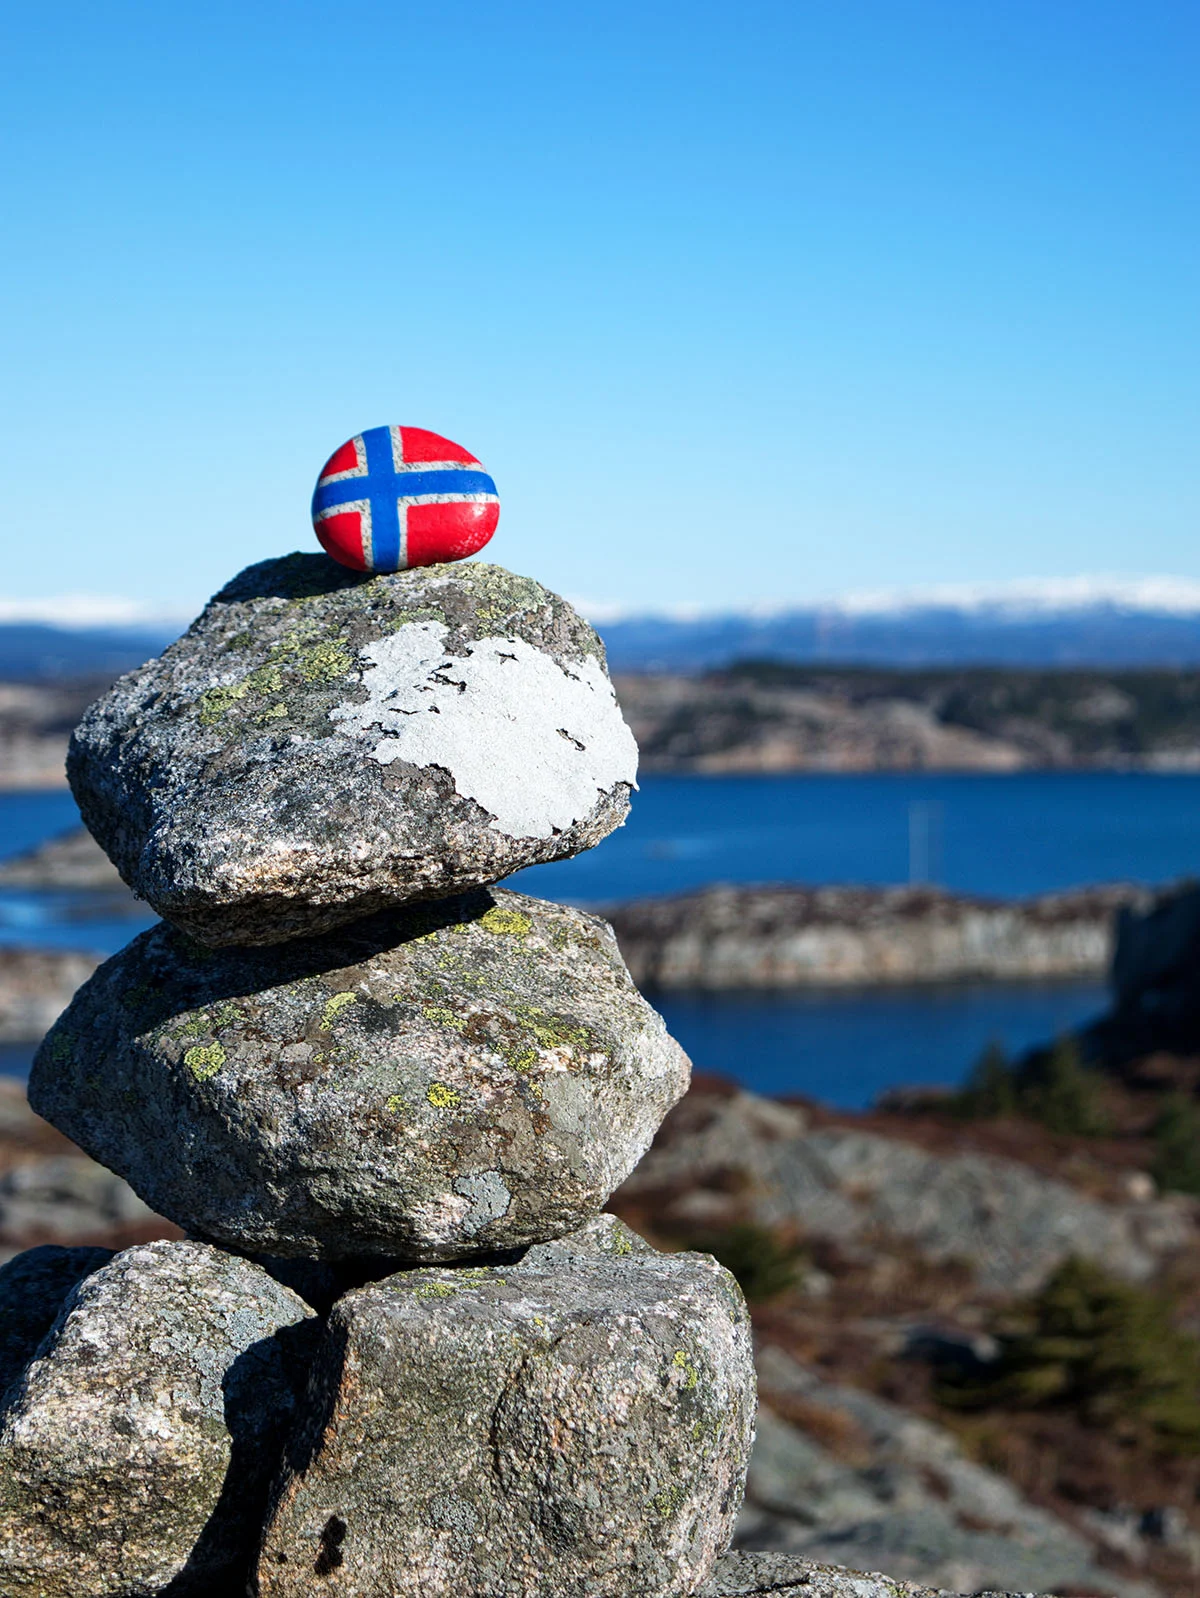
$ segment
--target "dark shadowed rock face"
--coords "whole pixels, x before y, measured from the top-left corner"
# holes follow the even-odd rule
[[[437,566],[370,578],[339,567],[324,555],[295,555],[250,567],[215,597],[189,631],[159,658],[123,679],[85,714],[72,742],[68,774],[85,821],[134,890],[175,923],[212,945],[270,943],[311,935],[392,904],[445,896],[497,880],[526,865],[568,857],[597,843],[625,819],[637,748],[616,704],[598,638],[569,605],[534,582],[487,564]]]
[[[409,1271],[349,1294],[335,1306],[308,1393],[308,1416],[290,1450],[258,1567],[261,1598],[298,1598],[318,1590],[313,1575],[336,1576],[331,1589],[348,1598],[562,1598],[587,1593],[643,1598],[690,1594],[707,1577],[730,1535],[740,1501],[752,1434],[754,1381],[745,1304],[731,1276],[705,1255],[657,1255],[611,1217],[600,1217],[580,1236],[533,1251],[517,1266]]]
[[[60,1318],[23,1376],[11,1386],[0,1424],[0,1591],[8,1598],[112,1598],[170,1592],[173,1598],[230,1598],[244,1591],[269,1481],[304,1378],[312,1311],[253,1264],[196,1242],[153,1243],[126,1251],[83,1280],[66,1300]]]
[[[85,1277],[102,1267],[113,1257],[111,1250],[85,1247],[73,1248],[45,1245],[22,1253],[0,1268],[0,1405],[9,1386],[24,1370],[53,1324],[68,1294]]]
[[[145,933],[99,970],[49,1035],[35,1061],[29,1092],[33,1107],[185,1229],[237,1250],[334,1258],[366,1254],[433,1260],[509,1249],[566,1233],[596,1211],[636,1163],[688,1080],[688,1059],[631,983],[606,924],[577,911],[498,889],[376,917],[323,938],[267,950],[207,951],[166,925]]]

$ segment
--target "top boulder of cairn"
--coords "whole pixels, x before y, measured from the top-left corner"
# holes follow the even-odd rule
[[[249,567],[216,596],[186,634],[156,659],[122,679],[86,713],[72,741],[67,772],[84,820],[129,884],[162,915],[207,945],[274,943],[322,932],[381,908],[485,886],[527,865],[566,858],[596,844],[624,820],[636,772],[636,744],[619,711],[598,637],[567,603],[535,582],[490,564],[438,565],[374,577],[349,571],[322,555],[296,554]]]

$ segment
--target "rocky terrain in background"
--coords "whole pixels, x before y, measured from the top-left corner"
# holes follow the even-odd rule
[[[27,1248],[44,1244],[83,1245],[119,1249],[156,1238],[182,1236],[178,1229],[148,1209],[123,1180],[84,1156],[79,1149],[30,1110],[23,1085],[0,1076],[0,1264]]]
[[[643,770],[652,771],[762,772],[791,771],[1102,769],[1200,770],[1200,672],[1193,669],[1108,670],[993,668],[905,668],[791,665],[769,660],[745,663],[701,675],[624,673],[614,679],[623,710],[640,743]],[[0,788],[61,787],[68,735],[84,707],[108,685],[104,678],[75,682],[0,682]]]
[[[1038,671],[996,668],[904,669],[794,666],[764,660],[704,675],[619,676],[615,681],[623,709],[638,739],[644,770],[721,772],[850,771],[930,769],[996,771],[1053,768],[1200,770],[1200,674],[1195,671]]]
[[[1021,901],[1001,901],[958,896],[933,888],[830,886],[717,886],[690,893],[605,907],[626,962],[642,988],[773,988],[978,980],[1034,980],[1099,976],[1112,960],[1115,918],[1122,909],[1145,911],[1155,896],[1133,885],[1115,884]],[[39,1037],[95,964],[88,956],[53,952],[0,951],[0,1041]],[[61,890],[103,900],[107,915],[141,910],[94,841],[81,829],[0,864],[0,889]],[[86,942],[86,919],[80,918],[80,942]]]
[[[785,886],[744,887],[721,885],[689,893],[610,906],[606,910],[634,979],[644,988],[754,989],[984,980],[1033,980],[1100,976],[1112,959],[1115,917],[1122,908],[1146,909],[1153,897],[1145,890],[1117,884],[1015,902],[974,898],[925,887]]]
[[[755,1097],[713,1078],[701,1078],[668,1119],[654,1147],[609,1206],[662,1246],[710,1248],[736,1271],[751,1300],[758,1341],[761,1419],[738,1543],[892,1573],[966,1591],[1001,1586],[1076,1592],[1191,1591],[1200,1560],[1198,1440],[1175,1447],[1129,1421],[1093,1418],[1071,1396],[1023,1410],[1007,1391],[972,1410],[949,1401],[948,1379],[1004,1370],[1006,1319],[1055,1294],[1081,1268],[1136,1317],[1165,1301],[1192,1354],[1200,1353],[1200,1202],[1187,1195],[1159,1192],[1147,1171],[1147,1144],[1080,1139],[1020,1118],[966,1123],[936,1109],[851,1116]]]
[[[899,1095],[869,1115],[837,1115],[814,1105],[764,1099],[700,1076],[609,1207],[660,1248],[710,1250],[736,1273],[752,1303],[762,1407],[736,1555],[722,1562],[710,1591],[724,1598],[770,1589],[849,1598],[889,1598],[906,1579],[945,1589],[1110,1593],[1115,1598],[1192,1598],[1200,1568],[1200,1174],[1200,893],[1186,889],[1148,899],[1114,895],[1113,1009],[1078,1042],[1015,1062],[983,1061],[964,1092]],[[0,1087],[0,1259],[45,1242],[119,1248],[179,1232],[147,1209],[128,1187],[32,1115],[18,1086]],[[42,866],[12,865],[29,886],[48,875],[69,888],[93,870],[76,843],[41,850]],[[766,940],[803,918],[769,895],[745,920]],[[721,927],[721,896],[714,893],[675,922]],[[795,1562],[796,1586],[783,1588],[780,1564],[759,1580],[756,1550]],[[1065,926],[1087,925],[1076,896],[1062,896]],[[887,1570],[890,1580],[838,1576],[833,1566]],[[868,900],[858,911],[865,929],[890,916]],[[935,894],[925,916],[953,913]]]
[[[100,964],[100,957],[81,952],[0,947],[0,1042],[26,1042],[40,1039],[69,1002],[75,991]]]
[[[106,687],[105,679],[88,679],[75,683],[0,682],[0,790],[34,790],[65,787],[65,757],[70,734],[84,708]]]

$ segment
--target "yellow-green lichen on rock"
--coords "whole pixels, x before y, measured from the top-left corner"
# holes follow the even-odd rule
[[[196,1045],[187,1050],[184,1055],[184,1063],[198,1083],[204,1082],[215,1076],[226,1062],[227,1057],[225,1049],[218,1042],[208,1045]]]

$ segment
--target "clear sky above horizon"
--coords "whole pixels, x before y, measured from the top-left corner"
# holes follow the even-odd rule
[[[497,479],[503,515],[488,555],[577,598],[636,606],[803,601],[845,590],[1106,572],[1200,574],[1200,7],[1181,1],[744,0],[744,4],[445,0],[437,6],[279,0],[66,4],[4,8],[2,335],[5,559],[0,598],[78,591],[190,606],[252,559],[315,545],[307,512],[315,472],[333,447],[361,428],[400,421],[444,432],[476,452]]]

